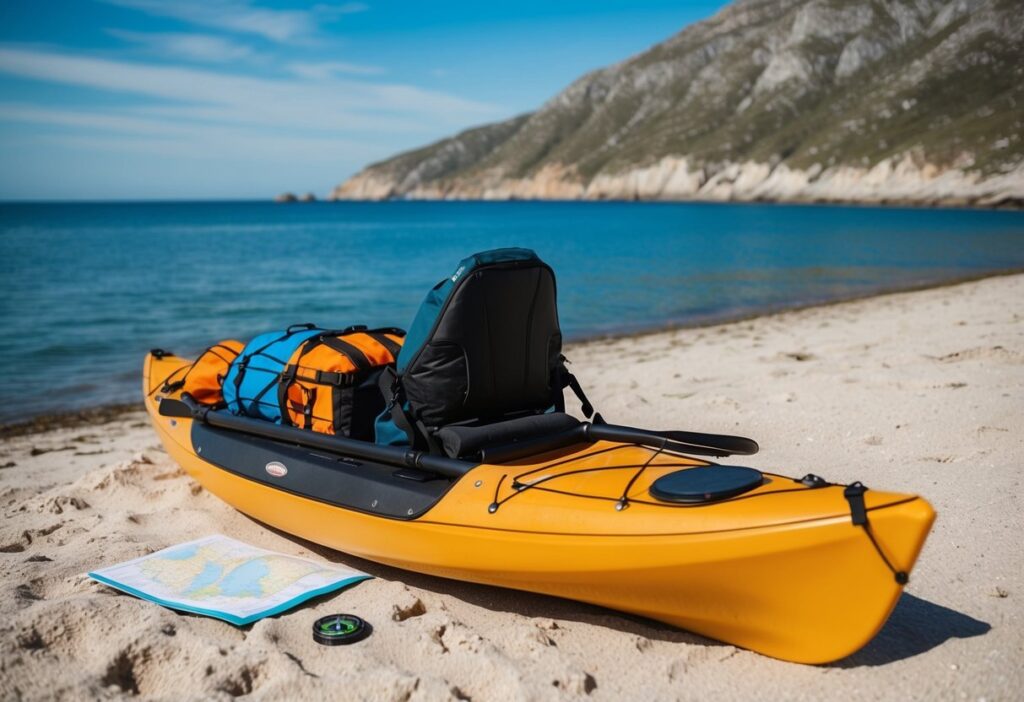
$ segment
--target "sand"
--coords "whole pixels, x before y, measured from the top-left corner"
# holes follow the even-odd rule
[[[192,482],[164,453],[141,412],[96,425],[9,437],[0,443],[0,699],[116,698],[131,695],[178,700],[248,695],[257,699],[514,700],[571,698],[672,700],[887,699],[1017,700],[1024,685],[1024,512],[1021,494],[1024,465],[1024,276],[1016,275],[775,315],[738,323],[584,344],[568,349],[575,371],[609,420],[645,426],[739,433],[759,439],[762,453],[736,462],[798,475],[813,471],[833,481],[861,480],[869,486],[925,495],[937,509],[939,518],[904,596],[883,632],[861,652],[830,666],[788,664],[655,623],[573,602],[416,575],[345,556],[268,529],[239,514]],[[351,589],[242,629],[212,619],[174,613],[90,581],[83,573],[210,533],[222,533],[269,549],[348,564],[378,576]],[[325,648],[311,641],[312,620],[335,611],[355,612],[373,623],[374,635],[352,647]]]

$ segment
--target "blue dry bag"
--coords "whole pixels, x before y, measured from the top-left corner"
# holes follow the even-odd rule
[[[277,392],[279,378],[293,353],[303,342],[323,332],[313,324],[299,324],[290,326],[287,330],[261,334],[249,342],[231,365],[225,378],[222,389],[225,402],[232,413],[281,423],[281,412]]]

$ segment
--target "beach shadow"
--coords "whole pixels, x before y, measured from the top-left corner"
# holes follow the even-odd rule
[[[487,610],[514,614],[530,618],[552,619],[604,627],[658,641],[709,646],[731,647],[731,645],[650,619],[586,603],[548,595],[427,575],[370,561],[308,541],[253,519],[258,524],[282,537],[302,546],[328,561],[360,570],[382,580],[399,582],[411,587],[439,595],[446,595]],[[339,593],[330,593],[324,597],[329,598]]]
[[[916,656],[926,652],[953,638],[970,638],[986,634],[992,628],[989,624],[952,609],[922,599],[908,593],[904,593],[886,624],[876,637],[858,652],[829,666],[847,669],[867,666],[872,667],[884,665]]]
[[[732,647],[731,645],[646,618],[564,598],[460,581],[412,572],[366,560],[325,547],[257,522],[263,527],[316,553],[328,561],[352,567],[384,580],[400,582],[412,587],[441,595],[447,595],[488,610],[510,613],[532,618],[547,618],[601,626],[653,640],[704,646]],[[920,655],[953,638],[970,638],[983,635],[991,629],[990,624],[904,592],[886,624],[876,637],[862,649],[849,657],[825,666],[838,668],[877,667]]]

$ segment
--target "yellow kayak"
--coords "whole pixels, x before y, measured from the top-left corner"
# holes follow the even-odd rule
[[[829,663],[859,650],[880,630],[898,600],[936,515],[923,498],[765,473],[741,493],[708,501],[676,501],[671,483],[715,464],[688,455],[671,442],[610,441],[581,430],[575,443],[490,462],[447,461],[375,445],[239,417],[187,403],[179,391],[161,392],[163,380],[189,361],[168,353],[147,355],[144,366],[145,406],[168,453],[202,486],[247,515],[290,534],[373,561],[438,576],[565,597],[647,617],[784,660],[806,663]]]

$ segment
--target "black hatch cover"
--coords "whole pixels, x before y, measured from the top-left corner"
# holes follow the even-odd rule
[[[662,501],[684,503],[703,503],[726,499],[750,491],[763,483],[763,477],[760,471],[748,467],[728,466],[709,466],[685,469],[673,472],[658,478],[650,487],[650,495]]]

